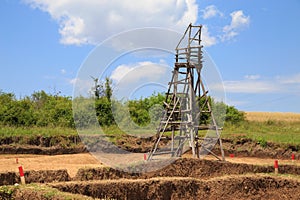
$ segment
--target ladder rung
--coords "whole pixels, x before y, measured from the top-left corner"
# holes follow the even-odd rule
[[[189,49],[185,47],[183,48],[176,48],[177,51],[181,50],[185,50]]]
[[[211,111],[199,111],[202,113],[211,113]]]
[[[165,151],[161,152],[156,152],[152,154],[154,155],[158,155],[169,154],[176,153],[173,151]]]
[[[168,120],[168,124],[190,124],[190,122],[180,121],[169,121]],[[167,121],[162,121],[160,122],[166,124],[167,122]]]
[[[193,49],[197,48],[198,49],[203,47],[203,45],[198,45],[200,46],[191,46],[188,48]]]
[[[176,68],[177,67],[181,66],[185,66],[189,63],[185,62],[182,62],[178,63],[179,62],[175,63]]]
[[[176,56],[179,55],[188,54],[188,52],[180,52],[182,53],[177,53]]]
[[[204,125],[200,125],[198,126],[194,126],[198,128],[198,130],[216,130],[217,127],[215,126],[208,126]]]
[[[177,83],[175,84],[190,84],[187,82],[178,81],[176,82],[170,82],[168,83],[169,85]]]
[[[184,113],[192,111],[190,110],[175,110],[174,113],[180,113],[178,112]],[[166,113],[171,113],[173,111],[169,111]]]
[[[176,94],[179,95],[187,95],[187,93],[183,93],[177,92]],[[175,94],[176,93],[171,93],[173,92],[169,93],[165,93],[171,95]]]
[[[185,57],[178,57],[175,59],[182,59],[180,60],[184,59],[188,59]]]

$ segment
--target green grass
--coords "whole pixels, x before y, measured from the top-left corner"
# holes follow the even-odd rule
[[[223,128],[222,134],[222,138],[236,139],[241,138],[249,138],[255,141],[260,142],[262,146],[266,145],[266,142],[272,142],[286,145],[287,144],[300,146],[300,122],[292,122],[284,121],[282,122],[269,120],[264,122],[254,121],[248,121],[242,122],[238,124],[226,124]],[[47,137],[52,136],[69,136],[78,134],[76,129],[60,127],[20,127],[0,126],[0,138],[11,137],[16,137],[33,138],[36,136],[43,136]],[[116,126],[102,127],[101,132],[99,127],[85,130],[80,134],[103,134],[108,137],[109,137],[112,142],[114,142],[125,135],[128,134],[132,136],[140,136],[144,134],[151,135],[155,135],[156,133],[155,129],[132,129],[131,131],[121,130],[118,126],[114,125]],[[200,134],[205,134],[205,131],[201,131]]]
[[[68,200],[75,199],[79,200],[88,199],[94,199],[89,197],[77,194],[73,194],[65,192],[62,192],[57,189],[48,186],[37,184],[26,184],[28,185],[8,186],[0,186],[0,197],[2,197],[5,199],[14,199],[15,197],[20,198],[20,195],[24,195],[28,197],[40,199],[51,199],[56,198],[54,199]]]
[[[270,121],[262,122],[250,121],[246,121],[240,123],[236,125],[229,124],[225,124],[224,128],[222,132],[222,138],[249,138],[255,141],[262,142],[272,142],[282,144],[300,145],[300,122],[286,122]]]

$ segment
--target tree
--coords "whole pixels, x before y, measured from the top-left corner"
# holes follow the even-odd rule
[[[111,86],[112,82],[107,76],[105,79],[105,95],[109,102],[111,102],[111,98],[112,94],[113,91]]]
[[[103,126],[109,126],[115,124],[115,123],[112,111],[112,99],[111,101],[112,93],[112,86],[111,88],[112,81],[107,77],[106,76],[104,86],[103,88],[103,84],[99,84],[99,89],[102,89],[100,90],[98,98],[96,98],[95,102],[95,106],[97,119],[100,125]]]
[[[226,116],[225,121],[227,122],[234,123],[232,124],[238,123],[245,120],[245,113],[240,111],[234,107],[232,106],[227,106],[226,111]]]

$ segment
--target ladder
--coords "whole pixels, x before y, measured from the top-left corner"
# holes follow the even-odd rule
[[[190,24],[187,28],[183,36],[176,47],[175,62],[171,80],[168,85],[169,85],[164,104],[165,109],[158,128],[157,127],[156,139],[150,152],[147,160],[152,160],[155,156],[170,155],[173,157],[179,157],[191,148],[193,156],[199,158],[209,153],[220,160],[225,160],[224,153],[220,136],[220,132],[215,119],[213,115],[207,90],[206,90],[201,77],[201,72],[203,65],[202,45],[201,44],[201,25],[197,26]],[[221,153],[221,159],[218,155],[211,151],[217,142],[219,144]],[[199,138],[199,130],[209,130],[210,134],[204,138]],[[210,119],[211,123],[208,125],[199,123],[202,118]],[[166,143],[166,139],[170,145],[162,145]],[[189,144],[189,148],[185,148],[185,144]]]

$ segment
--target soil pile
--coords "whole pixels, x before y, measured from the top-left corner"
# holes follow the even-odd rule
[[[130,180],[126,179],[105,181],[83,182],[74,182],[53,184],[53,187],[65,192],[87,195],[96,198],[129,199],[298,199],[300,195],[300,182],[295,180],[262,176],[235,176],[229,177],[217,178],[205,181],[205,180],[186,178],[175,178],[171,177],[146,179]]]

